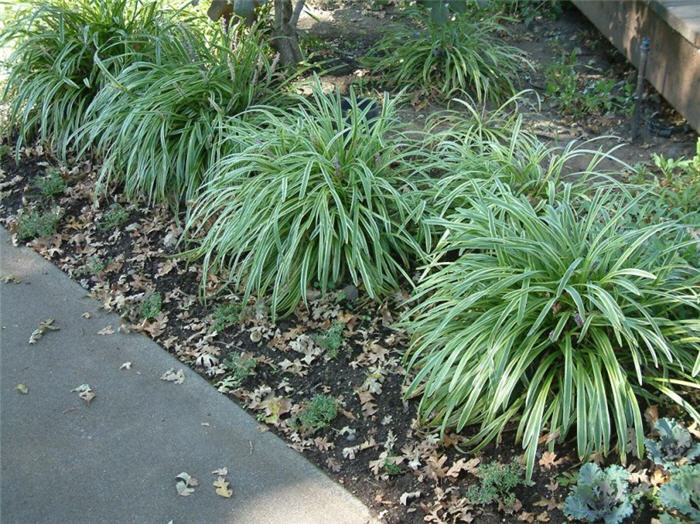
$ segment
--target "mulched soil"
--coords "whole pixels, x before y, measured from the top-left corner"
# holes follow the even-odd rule
[[[120,201],[118,188],[96,204],[94,190],[99,162],[87,161],[60,163],[39,145],[23,149],[19,165],[9,155],[0,158],[0,222],[14,232],[23,209],[60,206],[62,215],[57,234],[32,241],[28,244],[74,278],[108,309],[122,314],[122,328],[147,334],[258,418],[261,431],[273,431],[371,507],[385,522],[564,522],[562,509],[568,475],[579,466],[571,442],[556,445],[553,453],[544,450],[539,454],[532,485],[515,488],[516,502],[505,508],[501,503],[479,508],[464,497],[468,487],[479,483],[477,465],[495,461],[506,463],[520,454],[512,431],[506,431],[501,442],[473,455],[460,451],[460,444],[470,432],[440,436],[439,432],[417,425],[415,399],[403,400],[407,375],[402,360],[408,337],[395,325],[408,293],[400,292],[383,304],[371,302],[360,290],[350,287],[315,298],[290,317],[273,324],[263,304],[241,304],[239,296],[214,275],[201,287],[201,265],[175,256],[184,246],[177,245],[182,219],[165,209]],[[648,136],[646,141],[632,147],[629,160],[642,156],[648,162],[651,150],[691,154],[696,135],[686,132],[671,110],[660,101],[656,117],[679,131],[669,137]],[[328,427],[311,434],[297,427],[296,416],[316,394],[331,394],[339,403],[339,414]],[[551,106],[535,118],[584,138],[603,126],[605,131],[623,131],[626,124],[620,114],[595,117],[573,126]],[[660,485],[666,475],[645,460],[628,463],[636,490]],[[42,200],[35,187],[35,180],[54,167],[69,184],[65,192],[56,198]],[[233,372],[225,363],[237,359],[254,359],[255,370],[238,384],[225,383]],[[372,40],[370,21],[361,44],[349,44],[353,57],[343,57],[343,39],[335,47],[338,62],[354,68],[355,54]],[[552,24],[566,45],[587,42],[571,40],[583,21],[565,19]],[[536,23],[521,33],[520,42],[541,42],[540,55],[548,54],[549,41]],[[116,201],[129,213],[121,227],[100,231]],[[153,293],[161,294],[162,309],[151,319],[141,317],[141,304]],[[245,322],[218,318],[216,312],[233,304],[246,310]],[[335,355],[323,340],[337,323],[342,324],[342,344]],[[653,514],[643,504],[634,519],[647,523]],[[414,116],[426,112],[419,99]],[[662,407],[664,414],[673,414],[672,408]],[[385,16],[376,17],[380,28]]]

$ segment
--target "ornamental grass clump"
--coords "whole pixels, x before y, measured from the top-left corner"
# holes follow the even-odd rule
[[[453,19],[441,24],[433,22],[422,17],[413,21],[417,27],[403,26],[387,32],[370,51],[364,62],[389,87],[421,91],[440,99],[447,99],[456,94],[466,92],[478,100],[501,101],[515,94],[515,85],[519,73],[527,64],[524,52],[515,47],[503,44],[497,33],[505,31],[497,16],[490,15],[477,20],[469,15],[457,14]]]
[[[418,150],[413,140],[404,135],[402,126],[395,117],[396,101],[385,96],[380,114],[372,117],[373,105],[365,105],[362,110],[353,94],[348,100],[351,109],[343,111],[339,94],[325,95],[317,83],[310,98],[298,97],[296,106],[284,117],[267,112],[267,123],[259,128],[258,136],[244,151],[223,157],[213,165],[207,176],[210,181],[191,211],[186,226],[186,235],[199,243],[188,255],[203,259],[204,278],[214,273],[225,273],[233,284],[244,288],[244,302],[252,295],[268,295],[272,315],[292,313],[314,285],[324,292],[348,280],[363,288],[370,297],[379,297],[397,288],[406,271],[421,252],[414,229],[419,229],[422,208],[408,198],[416,189],[413,161]],[[231,133],[235,133],[236,120],[232,120]]]
[[[278,93],[275,103],[283,99],[274,72],[276,59],[262,38],[259,26],[247,27],[243,24],[237,24],[227,32],[220,28],[208,32],[195,30],[183,31],[178,41],[163,49],[163,58],[159,63],[139,62],[123,70],[110,85],[100,92],[88,109],[92,122],[80,131],[85,148],[91,146],[103,160],[97,191],[104,192],[120,182],[127,198],[169,203],[176,207],[182,199],[190,199],[196,196],[211,159],[217,155],[214,145],[219,143],[219,131],[224,118],[243,112],[252,104],[265,102]],[[246,125],[239,120],[238,127]]]
[[[71,137],[85,121],[87,107],[108,79],[104,72],[115,74],[132,62],[155,53],[162,36],[167,34],[169,25],[160,0],[31,0],[20,4],[0,33],[0,44],[15,48],[5,63],[8,73],[2,100],[8,103],[8,118],[11,129],[18,132],[16,151],[18,155],[22,145],[35,138],[51,143],[59,154],[64,155],[71,142]],[[95,66],[96,57],[102,62],[102,68]]]
[[[615,148],[608,152],[593,149],[593,140],[579,145],[571,142],[564,147],[548,146],[522,127],[522,116],[518,109],[520,98],[516,95],[490,114],[485,114],[468,101],[454,100],[458,109],[436,113],[428,122],[425,142],[431,157],[430,171],[433,178],[426,187],[424,197],[437,216],[448,216],[460,207],[468,206],[471,199],[491,191],[495,181],[505,185],[516,194],[524,195],[533,202],[548,201],[570,194],[583,199],[592,182],[611,185],[613,181],[609,175],[598,168],[603,158],[624,166],[612,154]],[[574,169],[574,159],[587,156],[588,161],[582,168]]]
[[[600,190],[580,212],[566,199],[538,210],[527,199],[502,190],[498,196],[477,198],[449,220],[435,220],[447,231],[413,297],[414,306],[403,321],[413,336],[406,358],[413,377],[407,395],[422,395],[419,407],[420,421],[443,429],[475,427],[468,444],[480,449],[508,428],[517,428],[515,435],[525,449],[528,479],[532,474],[536,451],[543,433],[552,441],[566,439],[574,429],[579,457],[616,448],[623,456],[628,450],[628,427],[633,429],[632,449],[639,457],[643,451],[642,405],[665,396],[680,405],[691,416],[700,421],[700,414],[681,394],[689,388],[700,389],[700,271],[675,255],[681,246],[679,226],[673,222],[624,228],[626,216],[636,201],[621,206],[616,193]],[[653,237],[665,237],[667,247],[656,250]],[[443,263],[440,259],[449,253],[455,262]]]

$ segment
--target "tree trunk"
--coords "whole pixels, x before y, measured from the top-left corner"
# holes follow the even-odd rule
[[[295,65],[301,61],[302,57],[298,41],[296,26],[300,15],[304,5],[305,0],[297,0],[293,10],[291,0],[274,0],[274,30],[272,42],[273,46],[280,55],[280,64],[284,66]]]

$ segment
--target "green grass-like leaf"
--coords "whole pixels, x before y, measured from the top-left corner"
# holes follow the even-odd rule
[[[9,72],[2,99],[9,105],[9,125],[18,131],[17,152],[30,139],[36,138],[51,143],[60,155],[64,155],[72,142],[73,135],[85,121],[88,106],[98,91],[108,81],[104,71],[115,74],[130,63],[155,53],[161,37],[169,26],[162,3],[158,0],[32,0],[21,3],[0,33],[0,45],[12,46],[14,50],[5,64]],[[95,57],[103,63],[103,70],[95,65]]]
[[[681,405],[697,421],[700,417],[694,407],[679,394],[683,388],[699,388],[700,332],[700,272],[677,257],[679,228],[674,222],[624,229],[626,216],[636,201],[621,207],[619,195],[602,190],[579,211],[567,200],[540,209],[503,189],[498,196],[482,196],[447,220],[434,221],[448,231],[414,297],[415,305],[404,323],[414,334],[407,356],[408,366],[416,374],[407,394],[422,393],[419,411],[423,421],[443,428],[475,425],[479,428],[469,443],[479,448],[501,433],[509,423],[518,422],[516,437],[525,447],[528,478],[532,473],[539,436],[546,431],[564,438],[575,428],[579,454],[582,458],[597,450],[606,452],[614,445],[623,456],[627,450],[627,427],[635,428],[633,450],[639,457],[643,450],[643,431],[640,404],[644,397],[653,399],[663,394]],[[659,250],[649,239],[664,237],[666,248]],[[455,262],[443,263],[439,259],[452,252]]]
[[[446,99],[460,92],[466,92],[480,100],[501,101],[515,94],[515,85],[518,74],[527,63],[524,53],[515,47],[503,44],[497,33],[504,31],[497,16],[489,15],[477,20],[471,15],[457,15],[454,20],[439,25],[426,19],[424,27],[412,27],[406,26],[391,30],[371,49],[364,61],[389,87],[412,90],[421,90],[442,99]]]
[[[271,314],[292,312],[316,282],[323,292],[348,278],[358,285],[361,281],[369,297],[377,297],[398,287],[400,278],[422,249],[406,228],[418,222],[422,211],[409,196],[416,188],[411,158],[414,142],[402,134],[403,127],[394,118],[395,102],[385,97],[381,114],[370,122],[366,118],[368,109],[360,110],[352,96],[352,108],[346,116],[342,113],[339,95],[324,95],[317,84],[310,100],[299,96],[297,105],[287,116],[277,117],[268,112],[268,123],[242,152],[229,155],[214,164],[208,177],[211,181],[190,213],[185,232],[200,244],[188,254],[203,258],[203,274],[225,271],[236,286],[244,286],[244,304],[250,295],[271,293]],[[235,136],[238,121],[233,119],[224,135]]]
[[[220,143],[218,134],[225,117],[245,111],[252,103],[268,101],[274,94],[273,86],[277,84],[271,50],[263,41],[258,26],[248,28],[239,23],[228,34],[216,30],[212,35],[194,30],[183,34],[181,40],[163,50],[164,57],[161,63],[138,62],[123,70],[108,87],[101,91],[89,108],[91,122],[81,130],[81,140],[104,158],[98,185],[102,192],[122,181],[127,198],[178,204],[181,199],[194,198],[203,182],[203,176],[218,151],[214,146]],[[281,103],[281,94],[274,102]]]

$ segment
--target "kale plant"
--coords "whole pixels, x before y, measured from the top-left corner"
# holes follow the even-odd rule
[[[654,427],[659,435],[659,440],[645,439],[645,444],[649,458],[653,460],[655,464],[663,466],[666,470],[673,470],[683,463],[694,463],[696,459],[700,456],[700,443],[694,442],[692,436],[684,426],[673,419],[662,418],[657,421]]]
[[[633,499],[630,495],[628,488],[628,472],[620,466],[612,465],[602,471],[595,463],[587,463],[580,469],[578,482],[566,499],[563,512],[567,517],[586,522],[597,522],[602,520],[607,524],[618,524],[633,513]]]
[[[690,522],[700,522],[700,465],[688,465],[678,468],[673,474],[671,480],[660,488],[659,493],[659,498],[667,510],[674,510],[688,518]],[[672,524],[686,522],[667,513],[663,513],[658,517],[662,524]]]

